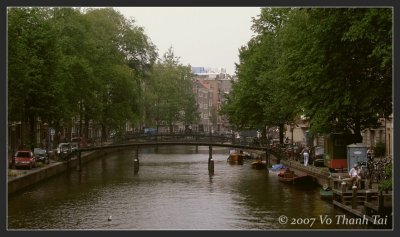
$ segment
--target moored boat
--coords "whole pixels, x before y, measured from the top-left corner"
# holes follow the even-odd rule
[[[287,167],[281,164],[276,164],[272,165],[272,166],[271,170],[274,171],[278,171],[287,169]]]
[[[309,176],[305,175],[304,176],[300,176],[296,174],[288,168],[283,172],[280,172],[278,175],[278,180],[285,183],[291,184],[295,184],[304,182],[308,180],[309,180]]]
[[[333,191],[331,190],[325,190],[321,188],[320,193],[320,197],[323,199],[332,199],[333,195]]]
[[[237,164],[242,165],[243,163],[244,157],[243,152],[231,151],[229,156],[228,158],[228,162],[231,164]]]
[[[332,199],[333,197],[333,192],[331,188],[327,185],[323,185],[323,186],[320,190],[320,197],[323,199]]]
[[[266,163],[260,160],[256,160],[258,161],[255,161],[251,163],[251,167],[254,169],[261,170],[266,168]]]

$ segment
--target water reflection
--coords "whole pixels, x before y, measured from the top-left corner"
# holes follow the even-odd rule
[[[276,173],[250,169],[250,162],[240,165],[229,165],[226,161],[228,150],[224,149],[214,151],[215,172],[213,176],[208,174],[208,148],[199,148],[199,153],[195,152],[195,147],[159,147],[156,154],[154,148],[145,148],[140,150],[140,172],[135,176],[133,168],[134,151],[126,151],[107,155],[83,166],[81,173],[73,170],[41,183],[23,192],[9,197],[8,204],[8,225],[10,229],[164,229],[215,229],[219,230],[234,229],[299,229],[307,227],[278,223],[279,216],[286,215],[290,218],[295,217],[315,217],[321,214],[334,215],[340,212],[334,210],[332,205],[319,199],[318,187],[295,187],[278,182]],[[350,228],[346,226],[324,226],[320,224],[315,228]],[[367,228],[361,225],[354,228]],[[107,220],[111,214],[112,221]]]

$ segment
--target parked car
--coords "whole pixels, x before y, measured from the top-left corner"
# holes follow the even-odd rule
[[[16,151],[12,159],[14,159],[15,165],[16,168],[21,167],[26,167],[30,169],[34,167],[36,167],[36,158],[33,152],[29,150],[19,150],[21,151]],[[11,164],[12,166],[12,162],[11,160]]]
[[[70,143],[59,143],[57,149],[57,156],[60,157],[64,156],[71,152],[71,147]]]
[[[71,148],[71,152],[77,152],[78,148],[78,143],[72,142],[70,144]]]
[[[71,143],[75,143],[79,144],[79,147],[82,148],[87,147],[88,144],[87,143],[86,139],[83,137],[75,137],[71,138]]]
[[[36,158],[36,160],[41,162],[45,164],[49,164],[50,163],[49,158],[49,157],[46,150],[41,148],[34,148],[34,152],[33,152]]]

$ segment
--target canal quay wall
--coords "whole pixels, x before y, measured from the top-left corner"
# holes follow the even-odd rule
[[[8,177],[8,194],[10,194],[24,189],[32,185],[49,178],[67,171],[69,169],[74,168],[76,169],[78,165],[78,159],[74,156],[69,162],[65,161],[59,162],[52,162],[44,167],[31,170],[18,170],[19,175],[15,177]],[[82,165],[94,159],[98,158],[107,154],[121,150],[121,148],[117,148],[113,149],[103,150],[89,152],[81,154],[81,159]]]

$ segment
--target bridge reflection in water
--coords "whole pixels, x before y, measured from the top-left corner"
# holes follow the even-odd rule
[[[254,229],[262,230],[275,229],[309,229],[311,227],[303,225],[279,224],[278,218],[284,214],[289,218],[314,217],[325,215],[332,217],[342,213],[338,210],[334,210],[332,204],[319,199],[319,187],[293,187],[278,182],[276,173],[250,169],[250,160],[240,166],[227,164],[228,148],[215,148],[213,158],[215,162],[215,175],[209,176],[207,168],[208,147],[202,147],[196,152],[195,147],[185,146],[159,147],[158,152],[153,147],[145,147],[140,150],[141,169],[137,175],[133,174],[132,165],[136,150],[112,153],[84,165],[79,173],[74,170],[43,182],[23,192],[10,196],[8,200],[8,228],[13,229],[155,229],[167,230],[174,229],[200,229],[223,230]],[[353,226],[331,224],[323,225],[318,222],[310,229],[361,228],[369,228],[363,225]],[[112,221],[108,221],[108,216],[112,216]]]

